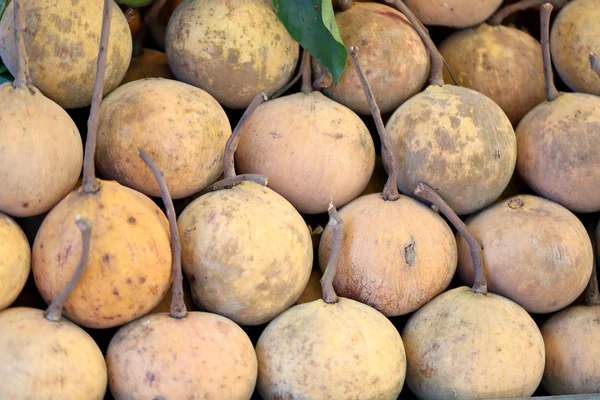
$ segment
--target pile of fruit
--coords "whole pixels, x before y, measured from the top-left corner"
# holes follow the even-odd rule
[[[379,0],[0,0],[0,400],[43,399],[240,399],[290,400],[301,399],[482,399],[600,393],[600,305],[595,257],[600,241],[600,65],[600,0]]]

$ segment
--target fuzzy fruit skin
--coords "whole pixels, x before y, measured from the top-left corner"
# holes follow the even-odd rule
[[[584,290],[590,278],[593,262],[592,244],[585,228],[578,218],[567,209],[558,204],[540,197],[528,195],[521,195],[513,197],[491,207],[470,218],[466,222],[470,232],[483,245],[483,258],[489,290],[512,300],[531,313],[549,313],[562,309],[575,301]],[[468,286],[473,284],[473,268],[468,245],[462,236],[457,235],[459,262],[458,271],[461,278]]]
[[[291,399],[332,399],[337,398],[375,400],[388,400],[398,398],[404,384],[406,368],[406,360],[402,339],[394,326],[380,313],[368,306],[350,299],[340,298],[336,304],[327,304],[321,299],[291,308],[270,323],[259,338],[256,348],[258,360],[258,390],[264,400]]]
[[[398,187],[403,194],[411,195],[420,181],[437,190],[440,195],[458,215],[471,214],[494,202],[507,186],[513,174],[517,155],[517,145],[513,128],[508,118],[501,108],[486,96],[471,89],[451,85],[437,86],[432,85],[410,99],[398,108],[387,122],[386,129],[398,162]]]
[[[299,56],[299,45],[294,41],[278,18],[272,7],[262,0],[239,0],[234,2],[223,0],[188,0],[179,5],[175,10],[167,26],[166,37],[166,51],[171,69],[179,80],[204,89],[216,98],[225,107],[244,110],[258,93],[264,92],[269,96],[286,83],[293,75]]]
[[[24,233],[17,223],[7,215],[0,213],[0,311],[11,305],[19,295],[24,287],[29,275],[31,262],[31,250],[27,239]]]
[[[33,87],[29,89],[22,87],[14,89],[11,83],[0,84],[0,119],[2,123],[2,134],[0,138],[0,211],[15,217],[28,217],[46,212],[62,199],[74,186],[80,174],[83,160],[83,149],[81,137],[75,123],[64,110]]]
[[[336,207],[340,207],[357,197],[367,185],[373,172],[375,161],[375,148],[370,132],[362,120],[350,109],[329,99],[319,92],[298,93],[278,98],[264,103],[255,110],[244,127],[236,154],[236,165],[240,173],[256,173],[268,176],[268,186],[287,199],[299,212],[313,214],[326,212],[331,199]]]
[[[231,133],[231,128],[225,111],[213,97],[203,90],[181,82],[158,78],[152,78],[132,82],[118,88],[103,100],[100,115],[95,161],[100,172],[109,179],[114,179],[149,196],[160,197],[160,189],[151,171],[139,156],[138,147],[143,148],[153,159],[163,174],[173,199],[187,197],[215,182],[223,169],[223,154],[227,140]]]
[[[598,393],[600,385],[600,306],[589,307],[580,305],[568,308],[554,315],[542,325],[541,330],[546,348],[546,367],[541,385],[552,395],[558,395],[592,393]]]
[[[144,48],[142,56],[133,57],[126,74],[120,84],[122,86],[130,82],[142,79],[151,78],[162,78],[175,80],[175,77],[172,73],[169,67],[166,53],[152,49]]]
[[[382,113],[392,112],[406,100],[421,90],[426,82],[429,74],[429,55],[421,39],[406,18],[394,8],[379,3],[358,3],[349,9],[336,14],[336,20],[343,43],[349,46],[356,45],[360,47],[360,62],[368,77],[378,105]],[[360,81],[349,56],[345,70],[337,84],[323,89],[323,93],[360,114],[369,115],[370,111]]]
[[[218,315],[202,312],[191,312],[183,319],[171,318],[168,313],[155,314],[141,318],[121,328],[112,339],[107,350],[106,361],[108,366],[110,390],[116,400],[137,399],[188,399],[192,400],[213,399],[249,400],[254,390],[257,376],[257,359],[252,343],[244,331],[229,319]]]
[[[525,114],[545,100],[544,80],[541,47],[540,43],[528,34],[520,30],[503,26],[491,26],[484,23],[476,28],[456,32],[447,37],[438,48],[460,85],[477,91],[487,96],[500,106],[509,118],[512,124],[516,125]],[[444,67],[444,79],[447,84],[453,84],[453,80]]]
[[[536,324],[526,311],[515,303],[503,297],[491,293],[485,294],[475,293],[469,288],[464,286],[450,290],[437,297],[413,314],[406,324],[402,334],[407,355],[407,385],[419,399],[433,400],[454,398],[463,399],[483,399],[513,397],[528,397],[532,395],[540,383],[544,369],[545,353],[543,338]]]
[[[106,391],[107,381],[107,370],[103,355],[91,336],[82,329],[66,319],[56,322],[44,319],[44,311],[32,308],[18,307],[0,311],[0,326],[2,330],[0,337],[0,372],[3,383],[0,387],[0,398],[5,399],[92,400],[103,400]]]
[[[24,36],[32,82],[41,92],[64,108],[77,108],[87,106],[91,104],[102,21],[103,0],[24,0],[25,8],[27,32]],[[112,16],[108,50],[108,60],[104,84],[104,94],[107,94],[118,86],[127,71],[131,59],[132,47],[131,31],[122,10],[112,1]],[[16,76],[18,61],[14,41],[14,2],[7,6],[4,16],[9,16],[0,20],[0,56],[11,73]]]
[[[194,301],[205,310],[223,315],[242,325],[256,325],[268,322],[293,304],[305,289],[311,272],[313,259],[313,248],[311,236],[305,223],[300,215],[289,202],[272,190],[251,182],[245,182],[232,188],[206,194],[193,201],[179,216],[178,225],[181,240],[183,269],[191,285]]]
[[[518,153],[517,170],[526,183],[538,194],[548,199],[558,202],[572,211],[586,213],[600,211],[600,186],[590,183],[600,180],[600,156],[597,150],[600,146],[600,97],[588,94],[570,93],[561,93],[559,97],[553,101],[540,104],[525,116],[517,127],[516,132]]]
[[[356,300],[369,305],[388,316],[404,315],[417,309],[445,290],[454,275],[457,264],[457,250],[453,233],[444,220],[430,209],[412,198],[402,196],[396,201],[384,201],[381,192],[360,197],[338,211],[345,224],[345,234],[336,275],[334,279],[334,287],[338,295]],[[333,236],[331,228],[328,224],[322,235],[319,250],[319,264],[323,272],[330,257]]]
[[[405,3],[423,24],[427,25],[453,27],[456,28],[467,28],[481,23],[488,19],[500,6],[504,0],[482,0],[475,3],[471,0],[405,0]]]
[[[34,241],[32,255],[32,269],[36,285],[41,295],[47,303],[57,297],[71,279],[79,259],[81,250],[81,234],[74,222],[76,215],[89,219],[93,227],[88,265],[78,284],[65,303],[64,315],[81,326],[101,329],[122,325],[149,312],[161,301],[170,286],[172,261],[168,223],[164,214],[151,199],[140,193],[112,181],[98,181],[102,187],[97,194],[84,194],[81,188],[70,193],[47,215]]]
[[[578,0],[569,3],[560,11],[552,25],[550,41],[553,62],[556,69],[561,78],[573,91],[600,95],[600,77],[590,68],[589,53],[598,53],[600,48],[600,27],[598,23],[600,16],[600,8],[597,0]]]

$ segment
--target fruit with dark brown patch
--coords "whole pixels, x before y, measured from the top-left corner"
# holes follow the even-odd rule
[[[400,0],[394,2],[413,23],[429,50],[432,60],[431,84],[422,92],[409,99],[392,114],[386,125],[398,163],[398,186],[401,192],[408,195],[412,194],[418,183],[423,182],[435,188],[459,216],[473,213],[494,202],[508,184],[515,168],[517,149],[514,131],[509,119],[499,106],[483,94],[467,88],[443,84],[443,59],[433,43],[416,18]]]
[[[559,93],[554,86],[548,38],[550,10],[542,11],[548,15],[542,15],[542,41],[546,79],[547,100],[529,112],[518,125],[516,131],[518,153],[517,168],[519,173],[530,187],[537,193],[546,198],[559,203],[575,212],[594,212],[600,210],[600,186],[590,183],[600,181],[600,154],[596,151],[600,146],[600,97],[581,93]]]
[[[77,108],[91,105],[97,52],[101,31],[102,0],[25,0],[25,8],[28,33],[25,37],[25,45],[29,58],[32,82],[41,92],[64,108]],[[108,64],[103,92],[108,93],[118,86],[125,74],[130,63],[132,48],[131,32],[126,19],[119,7],[112,1],[111,37],[108,52]],[[0,22],[0,56],[11,73],[16,74],[18,59],[14,38],[14,26],[12,18],[3,18]],[[8,6],[4,15],[13,15],[13,2]]]
[[[422,23],[426,25],[442,26],[458,28],[465,28],[480,24],[490,17],[502,3],[503,0],[480,0],[475,3],[471,0],[406,0],[406,4]]]
[[[271,95],[288,81],[294,73],[299,54],[299,46],[292,38],[278,19],[272,7],[263,0],[241,0],[233,2],[224,0],[205,1],[201,0],[188,0],[175,9],[167,27],[166,38],[166,51],[172,71],[178,79],[204,89],[212,95],[225,107],[243,109],[249,105],[254,96],[261,92]]]
[[[133,57],[126,74],[120,84],[121,86],[132,81],[149,78],[155,78],[176,79],[169,68],[167,57],[165,53],[153,49],[145,48],[141,56]]]
[[[17,223],[7,215],[0,213],[0,311],[11,305],[19,295],[24,287],[29,275],[31,262],[31,250],[27,239],[24,233]]]

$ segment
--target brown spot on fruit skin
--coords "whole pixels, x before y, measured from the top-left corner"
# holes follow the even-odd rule
[[[128,222],[132,224],[135,224],[136,222],[136,221],[135,217],[131,216],[128,218]]]

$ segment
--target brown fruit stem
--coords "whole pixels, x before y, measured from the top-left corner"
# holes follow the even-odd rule
[[[550,3],[557,8],[561,8],[565,6],[568,2],[568,0],[523,0],[518,2],[508,5],[502,8],[495,14],[489,19],[488,24],[494,26],[500,25],[503,21],[503,20],[517,12],[539,7],[546,3]]]
[[[376,126],[382,145],[382,155],[384,167],[388,175],[388,178],[383,190],[383,198],[387,201],[394,201],[400,198],[397,186],[397,166],[395,158],[392,152],[390,143],[381,116],[381,114],[370,86],[362,69],[358,56],[358,47],[352,45],[349,49],[350,56],[362,86],[372,115],[375,121]]]
[[[463,222],[441,197],[429,186],[424,183],[419,183],[414,192],[415,195],[428,201],[437,207],[450,221],[453,225],[468,243],[473,264],[475,277],[472,289],[475,293],[487,294],[487,284],[482,259],[482,248],[480,243],[472,236],[467,227]]]
[[[595,53],[590,53],[589,55],[590,67],[598,76],[600,79],[600,60],[597,55],[593,54]]]
[[[338,0],[338,6],[341,11],[345,11],[352,7],[354,4],[353,0]]]
[[[547,2],[542,5],[540,15],[541,41],[545,81],[545,88],[547,101],[550,102],[559,97],[559,93],[554,84],[554,79],[552,67],[552,62],[550,50],[549,36],[550,34],[550,16],[554,6]]]
[[[161,196],[165,205],[166,212],[169,223],[172,255],[173,267],[172,299],[170,310],[170,317],[180,319],[187,317],[187,309],[184,301],[183,282],[183,277],[181,263],[181,247],[175,212],[174,205],[163,175],[153,160],[142,148],[138,148],[139,155],[149,168],[154,176],[159,185]]]
[[[136,57],[143,55],[144,41],[146,32],[151,24],[154,23],[166,1],[167,0],[155,0],[150,9],[145,15],[142,24],[138,30],[133,37],[133,56]]]
[[[244,182],[253,182],[259,185],[263,186],[267,186],[268,180],[264,175],[254,174],[242,174],[240,175],[236,175],[232,177],[223,179],[203,189],[199,192],[193,196],[193,199],[197,198],[205,194],[221,190],[228,189],[232,188]]]
[[[81,218],[77,215],[75,222],[80,230],[82,235],[82,248],[80,258],[73,275],[70,281],[60,294],[52,302],[46,310],[43,316],[48,320],[57,322],[61,320],[64,303],[71,294],[79,282],[87,266],[90,248],[92,227],[91,222],[87,219]]]
[[[24,35],[26,28],[26,20],[24,6],[24,0],[14,0],[14,29],[16,48],[18,56],[19,64],[17,77],[13,82],[13,86],[15,89],[22,86],[31,87],[31,78],[28,65],[28,58],[25,46]]]
[[[95,166],[94,162],[97,138],[97,133],[99,121],[99,110],[103,95],[104,78],[107,65],[107,49],[109,42],[109,38],[111,22],[111,13],[113,5],[113,0],[104,0],[102,26],[98,56],[97,61],[93,95],[89,118],[87,124],[88,129],[86,142],[83,171],[83,191],[88,194],[96,193],[100,188],[95,175]]]
[[[422,40],[430,55],[431,62],[430,85],[440,86],[444,86],[443,72],[444,64],[444,60],[441,54],[436,47],[423,25],[407,6],[400,0],[386,0],[387,3],[393,6],[404,15],[409,21]]]
[[[313,91],[311,79],[312,79],[311,61],[311,56],[308,51],[304,50],[303,53],[301,67],[302,79],[301,92],[308,94]]]
[[[224,178],[231,178],[236,176],[235,167],[234,155],[239,143],[240,136],[242,129],[250,116],[257,107],[268,99],[264,92],[255,96],[243,114],[227,142],[224,153]]]
[[[288,90],[303,76],[304,66],[306,61],[305,60],[304,55],[301,60],[301,65],[300,65],[298,73],[294,76],[294,78],[281,88],[274,93],[270,98],[271,100],[281,96],[283,94]],[[306,52],[304,49],[303,51],[303,56]],[[308,62],[309,60],[310,62],[310,56],[309,58]]]
[[[335,277],[340,256],[341,249],[345,233],[345,226],[343,221],[334,205],[330,202],[328,209],[329,220],[328,224],[332,227],[333,232],[331,253],[324,273],[320,281],[322,289],[322,293],[324,302],[331,304],[338,302],[338,297],[333,286],[333,281]]]
[[[321,237],[324,229],[321,225],[317,225],[317,227],[313,229],[311,225],[308,225],[309,233],[310,231],[313,246],[313,250],[317,250],[320,240]]]

